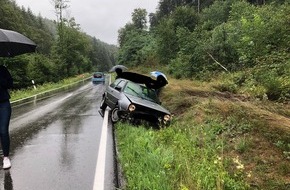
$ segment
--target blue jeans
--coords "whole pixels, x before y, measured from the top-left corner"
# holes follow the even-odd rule
[[[12,110],[11,111],[11,106],[9,101],[4,101],[6,102],[0,102],[0,135],[2,148],[4,157],[9,156],[10,143],[9,128],[10,119]]]

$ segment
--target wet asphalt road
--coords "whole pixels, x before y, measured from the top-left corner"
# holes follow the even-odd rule
[[[48,98],[33,101],[12,107],[12,116],[10,124],[11,146],[11,151],[10,156],[12,163],[12,168],[9,170],[0,170],[0,189],[13,190],[92,190],[94,185],[94,180],[102,127],[103,119],[98,113],[98,109],[101,99],[102,94],[105,89],[105,84],[94,85],[89,82],[84,82],[83,86],[77,88],[66,92],[59,93]],[[112,127],[109,121],[107,148],[106,153],[105,189],[114,189],[115,184],[114,171]]]

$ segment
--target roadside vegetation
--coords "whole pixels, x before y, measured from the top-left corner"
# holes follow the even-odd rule
[[[290,56],[289,52],[290,42],[290,32],[289,28],[290,12],[289,1],[259,1],[227,0],[201,1],[201,5],[197,7],[195,3],[180,0],[174,1],[160,0],[156,13],[150,13],[150,27],[147,26],[147,12],[143,9],[135,9],[132,15],[132,22],[127,23],[119,32],[119,38],[120,49],[117,58],[118,63],[127,65],[132,68],[142,65],[146,68],[157,69],[153,64],[159,63],[167,68],[167,72],[175,78],[193,79],[205,81],[211,81],[215,76],[226,77],[228,80],[216,86],[222,91],[227,91],[235,93],[239,91],[245,93],[253,95],[260,99],[264,98],[275,101],[286,101],[290,99]]]
[[[189,80],[177,80],[171,78],[167,87],[162,91],[161,98],[163,105],[169,109],[174,115],[172,124],[168,128],[154,129],[147,126],[134,126],[124,123],[118,123],[115,127],[117,140],[118,156],[125,180],[122,189],[162,189],[166,190],[225,189],[272,189],[287,190],[290,186],[290,111],[290,104],[274,103],[268,100],[258,100],[253,97],[215,90],[219,80],[213,80],[209,82],[204,82]]]
[[[43,93],[50,91],[55,90],[59,88],[64,88],[67,86],[71,86],[74,84],[87,79],[92,76],[91,75],[90,73],[84,73],[84,74],[73,77],[67,78],[55,83],[45,83],[40,85],[36,84],[35,85],[31,84],[31,87],[23,89],[18,90],[14,90],[10,91],[11,99],[12,102],[15,101],[23,99]]]
[[[214,0],[210,1],[176,1],[160,0],[156,12],[149,14],[150,28],[147,27],[146,10],[136,8],[132,14],[132,22],[127,23],[119,32],[119,40],[120,48],[118,56],[118,62],[134,69],[138,72],[146,74],[154,70],[159,70],[165,73],[169,79],[169,83],[162,92],[160,97],[163,105],[173,113],[173,121],[169,128],[155,129],[146,126],[133,126],[126,123],[118,123],[115,127],[117,140],[118,156],[125,181],[121,189],[208,190],[238,190],[249,189],[286,190],[290,189],[290,60],[289,53],[290,33],[289,29],[290,11],[289,1]]]

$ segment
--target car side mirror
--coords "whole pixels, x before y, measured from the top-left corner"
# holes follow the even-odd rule
[[[121,91],[122,88],[118,86],[115,87],[115,88],[117,91]]]

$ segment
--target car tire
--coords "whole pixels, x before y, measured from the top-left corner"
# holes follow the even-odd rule
[[[115,122],[119,121],[120,117],[119,118],[118,112],[119,110],[117,106],[112,110],[111,115],[111,119],[113,123],[117,123]]]

